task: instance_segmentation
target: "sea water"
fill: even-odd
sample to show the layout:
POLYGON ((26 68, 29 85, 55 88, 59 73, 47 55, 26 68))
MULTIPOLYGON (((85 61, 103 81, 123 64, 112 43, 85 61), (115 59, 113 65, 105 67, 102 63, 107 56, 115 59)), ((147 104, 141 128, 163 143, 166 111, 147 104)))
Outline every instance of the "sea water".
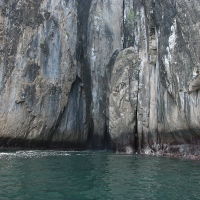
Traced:
POLYGON ((96 200, 100 199, 105 200, 153 199, 163 200, 167 199, 171 200, 176 199, 180 200, 185 199, 200 199, 200 161, 177 159, 139 155, 120 155, 113 152, 101 151, 86 151, 82 152, 56 151, 17 151, 7 152, 9 151, 0 152, 0 199, 35 200, 57 200, 61 199, 65 200, 96 200))

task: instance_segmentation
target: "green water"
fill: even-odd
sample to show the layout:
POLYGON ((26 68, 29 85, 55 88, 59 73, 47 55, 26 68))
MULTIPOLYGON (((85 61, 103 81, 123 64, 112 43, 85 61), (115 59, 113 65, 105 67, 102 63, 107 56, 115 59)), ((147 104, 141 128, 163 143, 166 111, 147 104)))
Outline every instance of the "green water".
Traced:
POLYGON ((15 152, 0 152, 0 200, 7 199, 31 200, 38 199, 47 200, 51 199, 56 200, 62 199, 71 200, 95 200, 100 199, 104 200, 143 199, 180 199, 200 199, 200 162, 196 161, 176 159, 171 159, 159 157, 152 157, 139 155, 137 156, 117 155, 112 152, 94 152, 90 151, 80 152, 50 151, 17 151, 15 152))

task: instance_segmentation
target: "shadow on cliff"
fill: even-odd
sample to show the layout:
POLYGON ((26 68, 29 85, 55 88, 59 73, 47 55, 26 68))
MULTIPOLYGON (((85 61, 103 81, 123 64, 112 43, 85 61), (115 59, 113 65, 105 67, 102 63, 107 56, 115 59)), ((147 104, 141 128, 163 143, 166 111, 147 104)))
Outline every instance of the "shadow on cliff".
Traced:
POLYGON ((140 148, 138 145, 138 141, 142 138, 137 139, 133 137, 131 141, 130 138, 124 138, 124 134, 122 134, 113 141, 107 131, 105 131, 104 136, 100 138, 97 136, 90 133, 88 135, 88 139, 86 142, 82 142, 74 141, 75 142, 62 141, 54 142, 50 140, 46 140, 42 141, 38 139, 33 140, 29 140, 24 138, 16 138, 0 137, 0 148, 8 148, 13 149, 11 148, 24 149, 22 148, 29 149, 49 149, 80 150, 112 150, 120 152, 126 152, 126 147, 132 147, 133 152, 139 152, 147 146, 155 152, 159 150, 166 151, 169 147, 169 150, 175 152, 180 152, 180 147, 178 146, 184 145, 188 145, 193 146, 200 145, 200 136, 196 133, 200 130, 196 128, 191 130, 182 130, 164 133, 159 133, 162 141, 159 145, 161 149, 155 149, 153 145, 155 145, 150 141, 142 141, 140 148), (100 145, 94 145, 98 143, 100 145))

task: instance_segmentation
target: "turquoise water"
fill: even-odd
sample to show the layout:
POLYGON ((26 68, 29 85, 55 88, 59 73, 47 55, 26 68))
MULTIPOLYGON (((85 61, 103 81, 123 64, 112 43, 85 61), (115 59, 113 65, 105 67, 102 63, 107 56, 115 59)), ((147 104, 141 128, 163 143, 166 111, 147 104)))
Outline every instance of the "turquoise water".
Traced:
POLYGON ((200 162, 196 161, 137 155, 117 155, 112 152, 95 152, 91 151, 77 152, 55 151, 16 151, 14 152, 0 152, 0 199, 10 199, 29 200, 38 199, 47 200, 51 199, 82 200, 95 200, 100 199, 104 200, 143 199, 180 199, 200 199, 200 162))

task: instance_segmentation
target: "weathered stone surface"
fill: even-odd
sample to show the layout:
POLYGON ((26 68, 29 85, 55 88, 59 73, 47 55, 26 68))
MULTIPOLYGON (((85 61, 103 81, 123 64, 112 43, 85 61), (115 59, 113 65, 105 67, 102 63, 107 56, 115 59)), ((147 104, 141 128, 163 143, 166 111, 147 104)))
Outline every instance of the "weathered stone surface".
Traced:
POLYGON ((190 84, 189 82, 189 86, 188 93, 191 94, 193 92, 200 90, 200 78, 198 74, 196 77, 193 78, 195 79, 191 80, 190 84))
POLYGON ((24 0, 1 0, 0 6, 0 145, 33 146, 31 145, 66 147, 87 147, 100 148, 109 147, 130 152, 134 149, 144 153, 174 154, 181 155, 197 154, 200 136, 199 73, 200 61, 199 55, 200 51, 200 2, 196 0, 191 1, 185 0, 102 0, 40 0, 36 1, 24 0))
MULTIPOLYGON (((137 120, 137 125, 133 128, 129 127, 133 134, 137 134, 137 140, 134 146, 141 152, 149 154, 157 152, 160 154, 172 152, 182 156, 182 150, 185 144, 199 144, 200 129, 199 122, 199 105, 198 101, 199 79, 198 75, 199 67, 199 57, 197 56, 199 51, 199 28, 198 12, 200 5, 198 1, 188 2, 190 1, 158 1, 144 1, 143 3, 134 0, 132 10, 129 9, 129 15, 126 20, 132 19, 131 26, 127 26, 132 32, 128 30, 124 33, 129 34, 134 33, 134 45, 129 42, 124 43, 124 47, 133 46, 137 52, 140 63, 138 66, 139 75, 138 79, 137 117, 133 117, 137 120)), ((118 116, 112 111, 109 122, 113 129, 113 116, 118 116)), ((191 148, 187 148, 185 155, 193 154, 191 148)), ((126 120, 128 120, 128 113, 132 111, 127 104, 128 110, 126 120)), ((130 1, 125 1, 125 5, 129 5, 130 1)), ((126 64, 124 63, 123 70, 126 70, 126 64)), ((131 35, 126 35, 126 39, 131 37, 131 35)), ((121 139, 122 147, 125 142, 121 139)), ((133 95, 136 91, 130 90, 133 95)), ((123 136, 126 136, 126 131, 124 131, 123 136)), ((116 130, 116 136, 120 131, 116 130)), ((117 66, 119 61, 113 65, 117 66)), ((112 80, 111 85, 116 82, 112 80)), ((111 99, 114 99, 111 93, 111 99)), ((121 110, 118 114, 123 113, 121 110)), ((116 102, 116 107, 119 107, 116 102)), ((112 133, 112 128, 109 133, 112 133)), ((117 126, 117 119, 115 124, 117 126)))
MULTIPOLYGON (((1 83, 0 94, 0 131, 1 143, 4 145, 22 145, 23 141, 42 141, 43 142, 50 141, 60 115, 63 111, 67 104, 73 82, 76 82, 76 62, 75 58, 77 40, 74 36, 77 32, 77 27, 76 6, 74 1, 27 1, 3 1, 1 3, 1 51, 0 55, 1 63, 0 67, 1 75, 0 79, 1 83)), ((60 140, 58 136, 55 140, 60 140)), ((25 142, 25 145, 29 145, 25 142)))
POLYGON ((199 136, 199 117, 198 96, 198 85, 196 88, 196 93, 191 93, 189 86, 193 77, 198 70, 199 62, 199 57, 197 55, 199 51, 199 27, 198 12, 200 5, 198 1, 158 1, 147 1, 134 12, 140 13, 140 17, 136 18, 137 26, 135 29, 135 38, 137 38, 134 45, 138 47, 139 55, 141 61, 139 81, 138 108, 138 148, 143 150, 147 153, 161 151, 170 151, 167 147, 173 144, 175 145, 192 143, 198 144, 199 136))
POLYGON ((115 144, 115 148, 120 150, 126 147, 126 146, 133 147, 134 145, 137 129, 136 131, 137 117, 138 90, 139 73, 138 69, 139 65, 138 60, 138 55, 134 48, 130 47, 121 52, 117 57, 111 73, 111 76, 109 96, 109 133, 112 140, 115 144))

